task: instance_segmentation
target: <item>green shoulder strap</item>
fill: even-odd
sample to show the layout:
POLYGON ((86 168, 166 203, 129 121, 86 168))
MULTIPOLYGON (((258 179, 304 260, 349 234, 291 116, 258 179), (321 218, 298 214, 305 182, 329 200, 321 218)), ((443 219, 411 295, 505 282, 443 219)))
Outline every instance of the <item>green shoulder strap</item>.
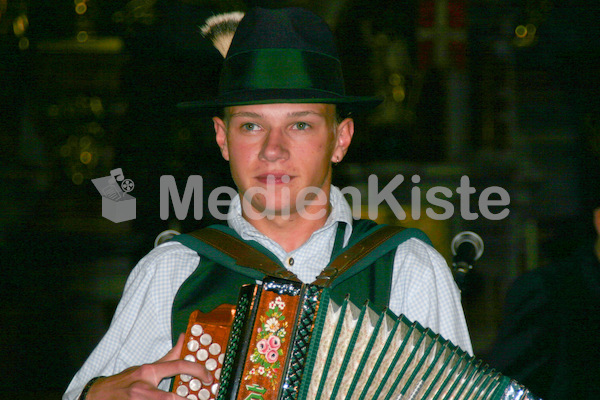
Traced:
MULTIPOLYGON (((188 234, 178 235, 173 239, 196 251, 202 256, 210 259, 236 272, 254 279, 262 279, 265 275, 299 281, 295 274, 285 269, 276 257, 264 247, 253 241, 245 241, 231 228, 221 225, 213 225, 188 234)), ((426 235, 418 229, 407 229, 398 226, 384 225, 378 225, 371 221, 365 220, 359 220, 353 227, 353 232, 347 246, 340 249, 337 253, 332 255, 331 262, 315 280, 314 284, 322 286, 330 286, 334 280, 344 281, 362 270, 409 238, 416 237, 430 244, 426 235)))
POLYGON ((211 226, 186 234, 176 236, 171 240, 176 240, 196 251, 202 256, 210 259, 236 272, 255 279, 262 279, 266 275, 298 281, 297 277, 291 272, 286 270, 276 257, 271 252, 255 241, 245 241, 232 229, 223 225, 211 225, 211 226))
POLYGON ((222 225, 214 225, 188 234, 175 235, 171 240, 177 241, 197 252, 201 257, 201 263, 181 285, 174 298, 171 312, 172 316, 172 337, 175 342, 180 333, 185 331, 189 315, 196 310, 206 313, 223 304, 236 304, 241 286, 263 279, 267 271, 284 271, 280 274, 289 279, 294 276, 284 276, 287 272, 274 255, 255 242, 244 242, 233 229, 222 225))
MULTIPOLYGON (((431 245, 430 241, 426 234, 419 229, 385 225, 378 225, 368 220, 360 220, 355 223, 354 228, 356 235, 353 234, 347 247, 343 249, 332 257, 332 262, 325 268, 324 273, 330 269, 341 272, 331 280, 330 286, 332 298, 337 301, 341 301, 346 295, 350 295, 350 297, 355 304, 361 304, 368 300, 375 306, 385 306, 389 304, 394 261, 396 250, 399 245, 410 238, 417 238, 431 245)), ((315 282, 326 286, 325 282, 315 282)))
MULTIPOLYGON (((332 287, 350 278, 371 265, 375 261, 396 248, 405 241, 412 238, 417 238, 431 245, 431 242, 425 233, 418 229, 387 225, 377 225, 364 234, 362 238, 355 243, 348 246, 338 255, 335 256, 329 266, 324 269, 324 271, 331 269, 342 271, 334 279, 332 287)), ((317 285, 321 282, 315 282, 317 285)))
MULTIPOLYGON (((225 299, 231 301, 233 291, 236 297, 241 285, 263 279, 265 275, 274 276, 296 281, 299 279, 291 272, 286 270, 276 257, 264 247, 253 241, 245 241, 232 229, 223 225, 213 225, 188 234, 179 235, 172 238, 197 252, 204 261, 181 286, 175 298, 173 306, 173 338, 177 337, 179 332, 184 331, 189 313, 198 308, 197 297, 210 297, 202 300, 205 307, 204 312, 210 311, 211 307, 223 304, 225 299), (209 267, 207 261, 212 263, 209 267)), ((353 233, 347 246, 342 248, 332 255, 332 260, 314 283, 331 287, 333 292, 346 291, 353 294, 352 298, 362 302, 365 295, 377 304, 387 304, 393 264, 394 249, 402 242, 412 237, 417 237, 429 243, 429 240, 422 231, 386 225, 379 225, 367 220, 360 220, 353 225, 353 233), (373 263, 375 268, 369 268, 373 263)))

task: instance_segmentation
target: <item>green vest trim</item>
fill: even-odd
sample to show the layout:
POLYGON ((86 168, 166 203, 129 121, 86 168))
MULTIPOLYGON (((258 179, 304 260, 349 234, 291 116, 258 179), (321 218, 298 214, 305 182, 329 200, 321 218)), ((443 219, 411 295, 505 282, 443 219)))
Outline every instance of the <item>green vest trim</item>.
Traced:
MULTIPOLYGON (((236 304, 241 286, 247 284, 252 284, 265 277, 264 271, 247 265, 246 258, 242 257, 230 250, 233 246, 224 246, 224 251, 219 250, 202 240, 195 237, 194 233, 178 235, 172 238, 199 253, 201 260, 200 265, 181 285, 174 299, 172 310, 172 337, 175 342, 180 333, 185 331, 190 313, 197 309, 205 313, 222 304, 236 304)), ((340 224, 329 266, 339 257, 343 257, 351 250, 364 250, 368 252, 346 271, 336 277, 330 287, 333 301, 340 301, 349 293, 354 304, 361 304, 368 300, 376 306, 386 306, 389 300, 395 250, 399 244, 414 237, 431 244, 428 238, 422 231, 412 228, 400 230, 392 236, 370 249, 361 249, 360 241, 372 235, 384 226, 368 220, 358 220, 353 225, 353 231, 347 246, 342 248, 344 225, 340 224)), ((264 262, 285 270, 280 261, 269 251, 255 241, 245 241, 232 229, 223 225, 213 225, 209 227, 234 238, 234 242, 240 241, 249 248, 244 253, 256 251, 250 258, 262 257, 264 262)))

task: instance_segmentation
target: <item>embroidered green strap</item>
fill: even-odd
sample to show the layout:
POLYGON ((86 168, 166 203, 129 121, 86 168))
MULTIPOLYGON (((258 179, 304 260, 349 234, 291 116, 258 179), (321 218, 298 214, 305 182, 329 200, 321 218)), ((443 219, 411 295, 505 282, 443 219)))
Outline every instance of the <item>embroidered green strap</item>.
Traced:
POLYGON ((330 286, 334 279, 341 275, 365 257, 374 249, 404 229, 403 227, 384 225, 372 234, 367 236, 354 245, 350 247, 332 261, 321 273, 312 284, 325 287, 330 286))
MULTIPOLYGON (((208 227, 193 232, 188 235, 205 243, 234 260, 237 266, 252 269, 258 271, 263 275, 286 279, 299 282, 298 278, 293 272, 289 271, 265 254, 241 239, 214 227, 208 227)), ((325 287, 330 286, 334 280, 359 262, 371 252, 392 237, 406 228, 396 226, 382 225, 375 230, 344 251, 338 256, 322 271, 313 284, 325 287)))
POLYGON ((271 276, 299 282, 299 280, 295 274, 287 270, 279 264, 266 255, 245 242, 222 231, 211 227, 207 227, 190 233, 191 236, 211 246, 235 260, 236 264, 241 267, 249 268, 260 271, 264 275, 271 276))

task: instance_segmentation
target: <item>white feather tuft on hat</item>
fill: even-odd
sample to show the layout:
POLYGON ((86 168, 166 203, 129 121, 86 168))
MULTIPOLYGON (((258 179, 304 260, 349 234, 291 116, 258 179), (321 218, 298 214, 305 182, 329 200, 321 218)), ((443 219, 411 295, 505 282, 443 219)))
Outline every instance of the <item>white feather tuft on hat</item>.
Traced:
POLYGON ((224 58, 226 56, 232 41, 235 32, 239 23, 244 16, 244 12, 230 12, 222 14, 215 15, 207 19, 204 26, 201 27, 201 32, 203 36, 212 41, 213 44, 222 55, 224 58))

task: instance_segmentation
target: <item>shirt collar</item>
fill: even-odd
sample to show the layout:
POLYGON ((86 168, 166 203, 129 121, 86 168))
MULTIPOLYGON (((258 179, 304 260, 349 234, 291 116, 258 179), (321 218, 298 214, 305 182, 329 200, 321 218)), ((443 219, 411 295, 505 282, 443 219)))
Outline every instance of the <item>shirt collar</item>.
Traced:
MULTIPOLYGON (((347 244, 352 232, 352 211, 348 203, 339 189, 331 184, 330 195, 331 212, 323 227, 315 232, 316 233, 329 228, 334 224, 343 222, 346 226, 344 238, 344 246, 347 244)), ((265 238, 265 236, 255 228, 242 216, 241 203, 239 194, 232 199, 227 216, 228 225, 238 233, 244 240, 251 240, 259 238, 265 238)))

